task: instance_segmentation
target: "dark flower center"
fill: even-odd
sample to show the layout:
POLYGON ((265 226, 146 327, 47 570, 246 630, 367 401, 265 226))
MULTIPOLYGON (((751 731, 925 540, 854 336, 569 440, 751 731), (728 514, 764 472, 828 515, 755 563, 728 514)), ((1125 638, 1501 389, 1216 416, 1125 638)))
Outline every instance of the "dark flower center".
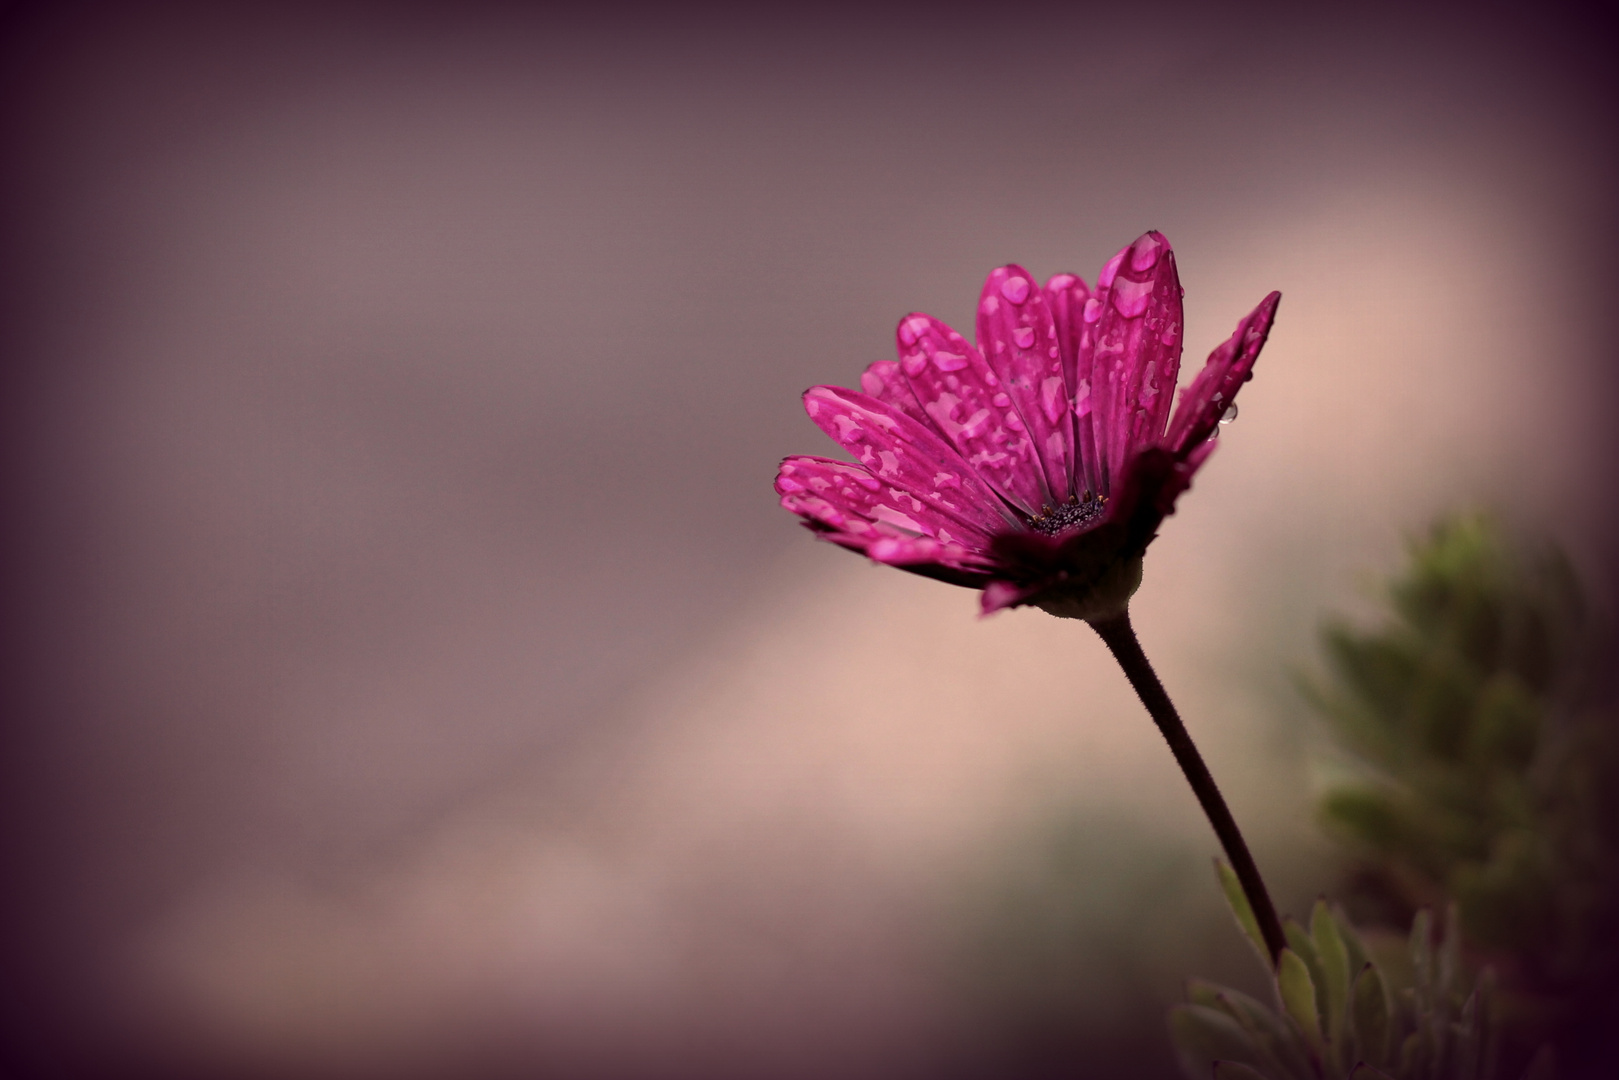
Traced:
POLYGON ((1084 497, 1074 496, 1054 509, 1043 505, 1041 514, 1030 519, 1029 526, 1036 531, 1049 536, 1055 536, 1085 527, 1101 517, 1105 509, 1106 497, 1095 497, 1087 493, 1084 497))

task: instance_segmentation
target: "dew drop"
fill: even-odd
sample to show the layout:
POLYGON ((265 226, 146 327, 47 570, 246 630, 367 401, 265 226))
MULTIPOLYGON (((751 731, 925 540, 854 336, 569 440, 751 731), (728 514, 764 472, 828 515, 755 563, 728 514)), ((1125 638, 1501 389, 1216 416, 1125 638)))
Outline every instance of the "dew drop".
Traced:
POLYGON ((1083 319, 1086 323, 1094 323, 1101 317, 1102 307, 1100 300, 1094 296, 1086 300, 1082 315, 1083 319))
POLYGON ((1016 346, 1021 349, 1027 349, 1033 346, 1035 334, 1033 327, 1020 326, 1013 330, 1012 337, 1016 346))
POLYGON ((1063 273, 1054 276, 1047 282, 1046 289, 1051 292, 1059 292, 1073 287, 1077 280, 1075 275, 1063 273))
POLYGON ((1011 399, 1005 392, 994 394, 991 402, 998 407, 1005 408, 1011 406, 1011 399))
POLYGON ((1113 306, 1126 318, 1136 318, 1145 312, 1149 304, 1153 288, 1153 282, 1137 282, 1127 279, 1115 281, 1111 294, 1113 306))
POLYGON ((1234 422, 1237 418, 1239 414, 1238 405, 1233 402, 1224 411, 1219 420, 1219 425, 1228 425, 1234 422))
POLYGON ((1029 281, 1021 276, 1010 276, 1000 284, 1000 292, 1007 300, 1015 304, 1021 304, 1027 299, 1029 292, 1029 281))
POLYGON ((1150 233, 1142 235, 1132 246, 1131 269, 1138 272, 1147 270, 1154 266, 1158 260, 1162 244, 1150 233))

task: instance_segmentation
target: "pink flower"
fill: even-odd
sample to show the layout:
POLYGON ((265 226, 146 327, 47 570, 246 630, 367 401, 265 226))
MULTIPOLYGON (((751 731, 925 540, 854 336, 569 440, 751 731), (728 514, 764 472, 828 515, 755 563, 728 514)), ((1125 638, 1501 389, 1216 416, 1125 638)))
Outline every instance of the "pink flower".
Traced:
POLYGON ((782 504, 821 537, 883 563, 982 591, 984 613, 1031 603, 1055 614, 1095 621, 1123 611, 1140 580, 1141 556, 1193 475, 1214 450, 1216 427, 1250 373, 1272 325, 1280 294, 1269 294, 1213 354, 1170 412, 1182 348, 1182 295, 1172 250, 1163 235, 1150 231, 1106 262, 1093 292, 1077 275, 1058 274, 1040 288, 1024 268, 1011 264, 991 272, 977 310, 977 347, 931 315, 912 313, 896 328, 899 360, 874 362, 861 377, 861 391, 817 385, 803 395, 809 417, 859 462, 792 456, 783 461, 775 482, 782 504))

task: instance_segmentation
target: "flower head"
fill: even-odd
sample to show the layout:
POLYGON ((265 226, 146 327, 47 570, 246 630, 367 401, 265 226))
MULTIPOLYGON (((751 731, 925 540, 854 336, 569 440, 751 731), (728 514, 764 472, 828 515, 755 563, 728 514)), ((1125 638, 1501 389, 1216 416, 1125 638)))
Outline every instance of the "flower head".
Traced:
POLYGON ((920 312, 904 317, 896 330, 899 361, 878 361, 861 376, 861 391, 817 385, 803 395, 808 416, 859 463, 803 456, 784 459, 775 482, 782 504, 821 537, 891 566, 981 590, 984 613, 1025 604, 1093 621, 1122 611, 1140 579, 1141 556, 1195 472, 1213 451, 1218 423, 1247 379, 1270 329, 1281 294, 1272 292, 1237 327, 1170 409, 1182 350, 1182 295, 1172 250, 1163 235, 1149 231, 1105 263, 1093 291, 1075 274, 1056 274, 1041 289, 1019 265, 999 267, 986 280, 977 311, 977 348, 941 321, 920 312))

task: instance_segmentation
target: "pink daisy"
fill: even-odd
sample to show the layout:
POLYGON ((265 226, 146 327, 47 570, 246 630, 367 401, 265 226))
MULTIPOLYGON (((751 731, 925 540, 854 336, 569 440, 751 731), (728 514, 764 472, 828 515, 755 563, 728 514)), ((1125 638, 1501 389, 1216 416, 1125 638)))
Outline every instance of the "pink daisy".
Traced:
POLYGON ((1075 274, 1056 274, 1041 289, 1021 266, 1007 265, 990 272, 976 311, 978 348, 939 320, 918 312, 904 317, 896 330, 899 360, 874 362, 861 377, 861 391, 817 385, 803 395, 808 416, 859 463, 805 456, 786 458, 775 481, 782 504, 824 539, 907 571, 982 590, 982 611, 1033 604, 1057 615, 1098 621, 1122 612, 1140 579, 1141 558, 1162 520, 1217 444, 1212 437, 1247 379, 1270 330, 1281 294, 1271 292, 1211 356, 1170 415, 1182 344, 1182 293, 1170 244, 1161 234, 1149 231, 1106 263, 1093 291, 1075 274))

